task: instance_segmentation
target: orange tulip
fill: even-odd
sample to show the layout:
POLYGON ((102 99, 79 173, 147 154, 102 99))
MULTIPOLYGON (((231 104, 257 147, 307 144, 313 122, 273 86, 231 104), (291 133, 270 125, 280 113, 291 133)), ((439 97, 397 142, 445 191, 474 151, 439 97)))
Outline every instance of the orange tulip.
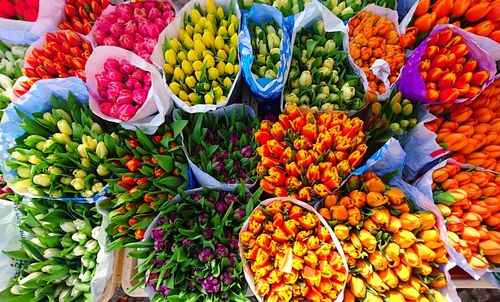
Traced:
POLYGON ((472 0, 463 0, 459 1, 454 1, 451 14, 454 18, 458 18, 462 16, 467 10, 471 4, 472 2, 472 0))
POLYGON ((421 226, 422 230, 429 230, 433 228, 436 224, 436 222, 434 214, 431 212, 421 212, 417 214, 420 218, 421 226))
POLYGON ((486 241, 479 242, 479 247, 484 255, 499 255, 500 253, 500 243, 497 242, 493 240, 484 240, 486 241))
POLYGON ((473 254, 468 261, 469 265, 473 268, 476 269, 486 269, 490 267, 490 266, 486 258, 483 256, 479 254, 473 254))
POLYGON ((451 211, 449 207, 446 205, 442 204, 438 204, 435 206, 437 206, 444 218, 445 217, 449 217, 451 215, 451 211))
POLYGON ((432 177, 433 181, 437 183, 441 183, 448 179, 449 177, 449 175, 447 170, 443 168, 439 168, 441 169, 437 169, 432 172, 432 177))
POLYGON ((392 187, 386 193, 390 203, 395 205, 399 205, 400 204, 404 201, 405 195, 400 189, 392 187))
POLYGON ((408 213, 402 213, 399 217, 399 219, 401 223, 401 227, 406 230, 411 231, 412 231, 420 227, 421 223, 420 217, 416 215, 408 213))
POLYGON ((418 268, 421 266, 421 262, 422 260, 417 253, 415 249, 411 247, 407 247, 404 253, 402 253, 401 259, 402 263, 403 263, 414 268, 418 268))
POLYGON ((373 214, 371 217, 375 223, 376 223, 379 225, 384 225, 384 226, 388 224, 390 220, 391 216, 391 215, 388 209, 386 208, 378 208, 373 210, 373 214))
POLYGON ((443 143, 444 143, 447 150, 452 151, 457 151, 461 149, 467 145, 468 141, 467 137, 465 135, 458 133, 451 133, 444 138, 443 143))
POLYGON ((466 11, 465 15, 465 19, 470 22, 476 22, 478 21, 487 15, 492 8, 491 3, 487 2, 481 2, 483 3, 479 3, 472 6, 466 11))
POLYGON ((400 219, 394 216, 391 216, 389 222, 385 228, 386 230, 387 231, 391 233, 396 233, 401 229, 402 225, 400 219))
POLYGON ((369 192, 366 197, 367 204, 372 207, 378 207, 387 203, 389 200, 387 196, 383 196, 383 195, 377 192, 369 192))
POLYGON ((433 12, 429 13, 427 13, 420 16, 414 21, 414 26, 421 32, 425 33, 430 31, 436 19, 436 14, 433 12))
POLYGON ((336 236, 339 240, 344 240, 348 238, 349 234, 349 229, 347 226, 339 224, 337 224, 334 228, 334 232, 336 236))
POLYGON ((394 242, 398 244, 401 248, 405 249, 408 248, 415 243, 417 239, 416 239, 415 235, 411 232, 406 230, 400 230, 400 231, 394 234, 393 237, 394 242))
POLYGON ((373 192, 382 193, 386 191, 385 185, 381 179, 377 176, 369 179, 365 181, 365 184, 369 192, 373 192))

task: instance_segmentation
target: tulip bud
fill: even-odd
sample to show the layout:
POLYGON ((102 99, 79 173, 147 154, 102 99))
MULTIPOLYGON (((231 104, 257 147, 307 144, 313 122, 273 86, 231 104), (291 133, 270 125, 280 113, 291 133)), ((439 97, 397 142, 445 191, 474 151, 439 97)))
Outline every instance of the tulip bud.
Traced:
POLYGON ((98 175, 101 176, 106 176, 110 174, 110 172, 106 167, 101 164, 99 165, 98 166, 96 170, 98 175))
POLYGON ((28 157, 24 155, 17 151, 15 151, 11 153, 11 156, 15 159, 21 162, 26 162, 28 161, 28 157))
POLYGON ((22 178, 29 178, 31 175, 31 169, 23 166, 19 166, 16 170, 17 174, 22 178))
POLYGON ((306 70, 302 72, 299 79, 299 82, 301 86, 305 86, 307 87, 311 86, 312 82, 312 77, 310 72, 306 70))
POLYGON ((51 180, 49 175, 45 174, 38 174, 33 177, 33 183, 35 183, 37 185, 44 187, 49 187, 51 184, 51 180))
MULTIPOLYGON (((82 135, 82 142, 86 148, 88 148, 93 151, 96 149, 97 145, 97 140, 93 138, 90 136, 86 135, 82 135)), ((113 134, 110 135, 113 137, 113 134)))
POLYGON ((24 180, 19 180, 15 182, 12 186, 12 189, 15 191, 26 191, 32 184, 31 180, 29 179, 22 179, 24 180))
POLYGON ((56 123, 54 119, 52 114, 49 112, 45 112, 43 115, 43 119, 48 122, 54 125, 56 125, 56 123))
POLYGON ((41 162, 42 164, 42 160, 35 155, 31 155, 28 160, 31 164, 36 165, 40 164, 41 162))
POLYGON ((92 274, 90 270, 89 270, 85 271, 86 272, 80 274, 79 277, 80 281, 86 283, 90 282, 92 278, 92 274))
POLYGON ((91 128, 91 132, 96 133, 94 134, 98 134, 98 135, 103 133, 103 130, 101 126, 100 125, 100 124, 93 122, 91 128))
POLYGON ((57 126, 60 132, 63 134, 68 135, 66 136, 71 136, 73 132, 71 127, 67 121, 63 119, 57 122, 57 126))
POLYGON ((74 223, 72 221, 68 221, 60 224, 60 228, 65 232, 68 233, 72 233, 76 232, 76 229, 74 223))
POLYGON ((87 172, 83 170, 79 169, 75 169, 72 174, 76 178, 82 178, 82 179, 86 177, 87 176, 87 172))
POLYGON ((401 223, 402 228, 409 231, 412 231, 420 227, 421 221, 420 222, 420 217, 416 215, 408 213, 402 213, 399 217, 399 219, 401 223))
POLYGON ((73 241, 78 242, 81 244, 85 243, 85 242, 87 239, 87 235, 83 233, 79 232, 72 234, 71 238, 73 241))
POLYGON ((60 255, 61 250, 56 248, 47 248, 43 253, 43 257, 49 260, 50 259, 52 258, 60 255))
POLYGON ((78 275, 76 274, 74 274, 70 276, 66 279, 65 284, 70 287, 73 287, 76 283, 77 279, 78 281, 78 275))
POLYGON ((364 280, 358 277, 352 276, 350 282, 350 287, 351 291, 354 295, 356 297, 361 299, 365 297, 366 295, 366 288, 364 280))
POLYGON ((354 87, 350 87, 349 83, 346 83, 342 86, 341 91, 341 96, 344 100, 348 100, 352 98, 355 94, 356 91, 354 87))
POLYGON ((51 166, 48 168, 48 172, 51 174, 62 174, 65 172, 60 168, 55 166, 51 166))
POLYGON ((71 142, 71 137, 65 134, 61 133, 55 133, 54 135, 53 133, 52 139, 56 142, 62 144, 66 144, 70 142, 71 142))
POLYGON ((393 239, 395 243, 397 243, 400 247, 404 249, 408 248, 416 242, 416 238, 414 234, 412 232, 403 229, 393 235, 393 239))
POLYGON ((385 270, 386 270, 388 265, 386 257, 379 251, 375 251, 369 254, 369 260, 372 265, 373 265, 374 269, 378 271, 385 270))
POLYGON ((93 239, 86 242, 85 247, 87 251, 93 253, 97 253, 99 250, 99 245, 97 241, 93 239))
POLYGON ((72 180, 72 178, 68 176, 65 176, 61 178, 60 181, 62 184, 66 185, 70 185, 70 184, 72 180))
POLYGON ((72 180, 71 180, 70 184, 72 185, 75 190, 80 191, 84 189, 85 189, 85 184, 83 179, 81 178, 76 178, 72 180))
POLYGON ((102 141, 100 141, 97 145, 96 150, 96 154, 100 159, 104 159, 108 154, 108 150, 106 144, 102 141))
POLYGON ((336 236, 339 240, 345 240, 349 235, 349 228, 346 226, 342 224, 337 224, 334 228, 334 232, 336 236))

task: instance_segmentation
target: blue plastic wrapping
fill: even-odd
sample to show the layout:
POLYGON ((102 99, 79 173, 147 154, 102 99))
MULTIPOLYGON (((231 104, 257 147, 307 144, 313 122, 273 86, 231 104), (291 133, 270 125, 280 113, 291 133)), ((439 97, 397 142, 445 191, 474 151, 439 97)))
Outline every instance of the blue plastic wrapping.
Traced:
POLYGON ((16 44, 28 44, 28 45, 38 40, 38 36, 30 32, 11 30, 3 28, 0 28, 0 40, 5 41, 9 43, 16 44))
MULTIPOLYGON (((88 91, 86 86, 82 80, 76 77, 72 77, 61 79, 50 79, 37 81, 34 85, 28 92, 6 108, 2 119, 0 123, 0 168, 8 185, 12 183, 13 179, 17 177, 17 173, 5 164, 11 157, 7 150, 15 145, 15 139, 20 136, 25 132, 20 126, 22 122, 18 116, 14 108, 15 107, 29 116, 35 112, 44 112, 48 111, 52 108, 50 97, 54 95, 60 98, 67 98, 69 92, 73 93, 77 99, 83 102, 88 102, 88 91)), ((52 198, 48 196, 32 196, 26 192, 15 192, 23 196, 65 201, 73 201, 81 203, 94 203, 104 195, 98 193, 92 198, 52 198)), ((107 188, 102 193, 107 193, 107 188)))
POLYGON ((286 72, 290 63, 292 54, 291 43, 291 34, 294 20, 294 16, 284 18, 280 11, 276 8, 268 5, 258 4, 253 4, 251 11, 242 11, 242 24, 239 36, 238 48, 240 56, 240 65, 246 82, 250 90, 259 102, 280 98, 284 87, 286 72), (272 80, 268 78, 259 78, 252 73, 251 69, 255 55, 253 53, 251 41, 252 38, 249 30, 248 21, 250 20, 257 24, 261 24, 272 19, 282 28, 282 36, 280 48, 280 59, 281 65, 278 71, 276 79, 272 80))

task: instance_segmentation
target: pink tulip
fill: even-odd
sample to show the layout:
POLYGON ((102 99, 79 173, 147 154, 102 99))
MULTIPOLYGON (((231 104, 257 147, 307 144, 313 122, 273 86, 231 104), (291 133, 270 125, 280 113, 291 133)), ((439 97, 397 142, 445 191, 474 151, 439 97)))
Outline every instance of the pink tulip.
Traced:
POLYGON ((115 12, 116 13, 118 17, 125 19, 131 19, 133 16, 133 8, 129 5, 125 4, 121 4, 117 6, 115 12))
POLYGON ((97 28, 93 34, 93 37, 96 43, 101 45, 104 44, 104 40, 107 36, 107 35, 104 31, 100 29, 100 26, 98 30, 97 28))
POLYGON ((134 36, 137 32, 137 25, 135 21, 134 20, 130 20, 125 23, 124 33, 127 34, 134 36))
POLYGON ((133 14, 135 19, 142 19, 147 17, 147 12, 144 8, 140 7, 142 8, 135 8, 133 14))
MULTIPOLYGON (((116 100, 116 103, 121 104, 131 104, 133 100, 134 101, 135 101, 133 98, 133 93, 132 91, 127 89, 124 89, 120 91, 120 94, 116 100)), ((135 91, 134 92, 135 94, 135 91)))
POLYGON ((110 116, 113 105, 112 103, 103 101, 99 105, 100 108, 102 113, 108 116, 110 116))
POLYGON ((108 78, 112 81, 121 83, 124 80, 123 77, 122 73, 120 73, 119 68, 118 66, 118 69, 115 69, 107 71, 108 78))
POLYGON ((162 14, 160 10, 157 8, 151 8, 149 11, 147 18, 150 19, 152 19, 161 18, 162 14))
POLYGON ((135 36, 135 43, 141 43, 144 39, 144 38, 140 33, 136 33, 135 36))
POLYGON ((117 98, 120 94, 120 92, 123 88, 123 84, 120 82, 110 82, 108 85, 107 97, 108 101, 110 101, 115 102, 117 98))
POLYGON ((110 111, 109 112, 109 116, 111 116, 111 117, 120 119, 119 114, 119 106, 121 105, 114 103, 111 107, 110 111))
POLYGON ((131 90, 133 90, 135 86, 135 84, 139 83, 137 79, 133 78, 129 78, 125 83, 125 87, 126 87, 131 90))
POLYGON ((111 27, 110 31, 113 37, 117 38, 117 39, 124 33, 124 29, 125 27, 123 23, 114 23, 111 27))
POLYGON ((141 69, 137 68, 134 72, 130 74, 130 78, 134 78, 142 82, 142 81, 146 74, 146 71, 145 71, 141 69))
POLYGON ((164 11, 162 17, 167 23, 169 23, 175 18, 175 14, 173 10, 172 11, 168 10, 169 11, 164 11))
POLYGON ((104 38, 103 43, 103 45, 110 46, 118 46, 119 44, 118 40, 112 36, 107 36, 109 37, 104 38))
POLYGON ((154 8, 159 9, 160 7, 159 2, 157 1, 147 1, 142 4, 144 4, 144 8, 148 11, 149 11, 154 8))
POLYGON ((152 84, 151 75, 150 73, 147 73, 145 77, 143 78, 143 82, 145 87, 151 87, 152 84))
POLYGON ((132 99, 139 107, 143 105, 146 100, 149 90, 148 88, 146 88, 142 89, 134 90, 132 94, 132 99))
POLYGON ((115 70, 119 70, 120 68, 120 63, 118 60, 111 58, 108 58, 104 64, 104 69, 109 72, 110 71, 115 70))
POLYGON ((121 105, 117 105, 119 106, 118 110, 119 118, 120 119, 123 121, 127 121, 134 117, 137 112, 138 108, 130 104, 125 104, 121 105))
POLYGON ((100 74, 96 74, 95 77, 97 84, 97 85, 103 87, 108 85, 106 84, 110 81, 106 73, 98 73, 100 74))
POLYGON ((134 86, 133 90, 136 90, 143 89, 143 85, 142 83, 138 81, 138 82, 135 83, 134 86))
POLYGON ((132 49, 134 44, 134 40, 133 36, 128 34, 123 34, 125 35, 120 36, 119 41, 121 47, 127 49, 132 49))
POLYGON ((133 72, 133 71, 137 68, 128 61, 124 59, 120 61, 120 71, 125 74, 129 74, 133 72))
POLYGON ((99 99, 98 101, 106 98, 107 96, 107 90, 108 92, 107 86, 98 86, 98 92, 99 96, 103 99, 99 99))
POLYGON ((154 22, 162 31, 167 25, 166 21, 161 18, 157 18, 159 19, 155 19, 154 22))
POLYGON ((157 43, 157 40, 153 38, 146 38, 143 44, 146 49, 149 53, 152 53, 157 43))

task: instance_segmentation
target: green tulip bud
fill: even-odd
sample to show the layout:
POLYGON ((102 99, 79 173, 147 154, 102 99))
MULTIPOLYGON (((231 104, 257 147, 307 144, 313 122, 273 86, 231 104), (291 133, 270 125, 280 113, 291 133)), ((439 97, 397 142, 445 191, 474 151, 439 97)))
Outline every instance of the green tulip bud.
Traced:
POLYGON ((417 122, 418 122, 416 118, 410 118, 409 121, 409 126, 412 127, 416 126, 417 122))
POLYGON ((22 295, 25 291, 26 290, 22 287, 18 285, 15 285, 10 288, 10 290, 11 294, 16 295, 22 295))
POLYGON ((299 79, 299 84, 302 86, 307 86, 305 87, 311 86, 312 82, 312 77, 310 72, 306 70, 307 71, 302 71, 302 72, 299 79))
POLYGON ((71 137, 65 134, 61 133, 55 133, 54 135, 53 133, 52 139, 56 142, 62 144, 66 144, 70 142, 71 142, 71 137))
POLYGON ((91 163, 89 159, 87 158, 82 158, 81 161, 81 165, 85 168, 89 168, 91 167, 91 163))
POLYGON ((86 269, 91 269, 95 267, 96 263, 93 259, 88 259, 82 258, 81 260, 83 267, 88 268, 86 269))
POLYGON ((55 166, 51 166, 48 168, 48 172, 51 174, 62 174, 65 172, 60 168, 55 166))
POLYGON ((86 177, 88 174, 87 172, 81 169, 75 169, 72 174, 76 178, 82 178, 82 179, 86 177))
POLYGON ((394 114, 399 114, 401 113, 403 109, 400 103, 394 103, 391 105, 391 109, 394 114))
POLYGON ((56 125, 56 123, 54 119, 52 114, 49 112, 45 112, 43 115, 43 119, 49 122, 54 125, 56 125))
POLYGON ((335 62, 334 59, 330 58, 328 58, 323 62, 322 66, 327 68, 331 71, 333 70, 335 62))
POLYGON ((99 226, 97 226, 93 228, 91 232, 91 237, 96 240, 98 240, 100 231, 101 231, 101 227, 99 226))
POLYGON ((391 123, 389 126, 389 128, 392 130, 390 131, 396 132, 400 130, 400 125, 397 123, 391 123))
POLYGON ((56 112, 64 118, 67 122, 71 124, 72 123, 72 119, 70 114, 64 110, 62 109, 53 109, 53 113, 54 111, 56 112))
POLYGON ((346 85, 345 83, 341 89, 341 96, 343 99, 348 100, 352 98, 355 94, 355 92, 356 92, 354 87, 350 87, 348 82, 346 85))
POLYGON ((409 125, 409 121, 407 120, 401 120, 399 123, 401 128, 406 129, 409 125))
POLYGON ((62 184, 66 185, 70 185, 70 184, 72 180, 72 178, 68 176, 65 176, 61 178, 60 181, 62 184))
POLYGON ((67 121, 65 120, 60 120, 57 122, 57 126, 60 132, 63 134, 68 135, 66 136, 71 136, 73 132, 71 127, 67 121))
POLYGON ((23 166, 19 166, 16 170, 17 174, 22 178, 29 178, 31 175, 31 168, 28 168, 23 166))
POLYGON ((106 176, 110 174, 110 171, 104 166, 100 164, 97 168, 96 170, 98 175, 101 176, 106 176))
POLYGON ((334 110, 333 104, 329 103, 324 103, 326 104, 322 104, 321 109, 322 110, 334 110))
POLYGON ((72 233, 76 232, 76 228, 74 223, 72 222, 74 221, 67 221, 60 224, 60 228, 65 232, 68 233, 72 233))
POLYGON ((86 135, 82 135, 82 142, 86 148, 88 148, 93 151, 96 149, 97 145, 97 140, 93 138, 90 136, 86 135))
POLYGON ((67 298, 70 294, 71 289, 69 288, 65 288, 63 289, 62 289, 58 296, 58 300, 59 302, 63 302, 70 299, 67 299, 67 298))
MULTIPOLYGON (((30 274, 23 278, 19 281, 19 285, 21 285, 21 286, 31 281, 41 278, 43 275, 44 277, 44 273, 40 272, 34 272, 30 274)), ((44 254, 45 256, 45 253, 44 254)))
POLYGON ((87 241, 87 236, 86 234, 81 232, 77 232, 77 233, 72 234, 71 239, 76 242, 79 242, 81 244, 85 243, 86 239, 87 241))
POLYGON ((113 131, 110 135, 115 141, 119 142, 120 140, 119 136, 114 132, 113 131))
POLYGON ((97 241, 93 239, 86 242, 85 247, 87 251, 93 253, 97 253, 99 250, 99 245, 97 241))
POLYGON ((80 281, 83 282, 90 282, 92 278, 92 276, 91 271, 88 270, 86 271, 85 272, 80 274, 79 277, 80 281))
POLYGON ((12 186, 12 189, 15 191, 26 191, 32 184, 31 179, 22 179, 24 180, 19 180, 15 182, 12 186))
POLYGON ((96 150, 96 154, 100 159, 104 159, 108 154, 108 150, 106 144, 102 141, 100 141, 97 145, 96 150))
POLYGON ((76 257, 78 257, 82 256, 85 252, 85 248, 83 246, 79 245, 75 247, 72 251, 72 255, 76 257))
POLYGON ((402 111, 404 116, 410 116, 412 114, 413 110, 413 106, 411 103, 409 104, 404 105, 403 109, 402 111))
POLYGON ((82 144, 79 144, 77 148, 77 150, 79 154, 82 158, 88 158, 88 155, 86 150, 86 146, 82 144))
POLYGON ((69 236, 65 236, 61 239, 61 243, 62 247, 66 248, 71 246, 75 243, 74 242, 70 236, 68 235, 69 236))
POLYGON ((336 48, 336 44, 332 39, 328 39, 330 40, 327 40, 324 46, 325 51, 328 53, 329 53, 333 52, 336 48))
POLYGON ((36 238, 31 238, 30 241, 35 244, 43 248, 47 248, 47 246, 40 241, 39 238, 38 238, 34 237, 36 238))
POLYGON ((48 233, 44 228, 38 227, 33 227, 32 229, 33 233, 39 237, 44 237, 48 235, 48 233))
POLYGON ((299 100, 298 96, 294 93, 290 93, 290 94, 285 95, 285 102, 288 104, 297 104, 299 100))
POLYGON ((35 183, 37 185, 44 187, 49 187, 51 184, 51 180, 49 175, 47 174, 38 174, 33 177, 33 183, 35 183))
POLYGON ((76 274, 72 274, 74 275, 71 275, 66 279, 65 284, 70 287, 73 287, 76 283, 78 279, 78 275, 76 274))
POLYGON ((81 195, 82 197, 86 198, 90 198, 94 196, 96 194, 91 190, 86 190, 82 192, 81 195))
POLYGON ((57 162, 55 161, 59 160, 59 157, 55 154, 50 154, 46 157, 48 161, 53 162, 57 162))
POLYGON ((76 178, 72 180, 71 181, 71 185, 75 190, 80 191, 84 190, 85 188, 84 180, 81 178, 76 178))
POLYGON ((46 141, 44 140, 45 141, 41 141, 37 143, 36 142, 35 148, 40 151, 43 151, 44 150, 46 141))
POLYGON ((47 248, 43 253, 43 257, 49 260, 50 259, 59 255, 61 251, 62 250, 55 248, 47 248))
POLYGON ((11 156, 15 159, 21 162, 26 162, 28 161, 28 157, 24 155, 17 151, 15 151, 11 153, 11 156))
POLYGON ((92 122, 91 128, 91 132, 96 133, 94 134, 98 134, 98 135, 103 133, 103 130, 101 126, 100 125, 100 124, 94 122, 93 124, 92 122))

